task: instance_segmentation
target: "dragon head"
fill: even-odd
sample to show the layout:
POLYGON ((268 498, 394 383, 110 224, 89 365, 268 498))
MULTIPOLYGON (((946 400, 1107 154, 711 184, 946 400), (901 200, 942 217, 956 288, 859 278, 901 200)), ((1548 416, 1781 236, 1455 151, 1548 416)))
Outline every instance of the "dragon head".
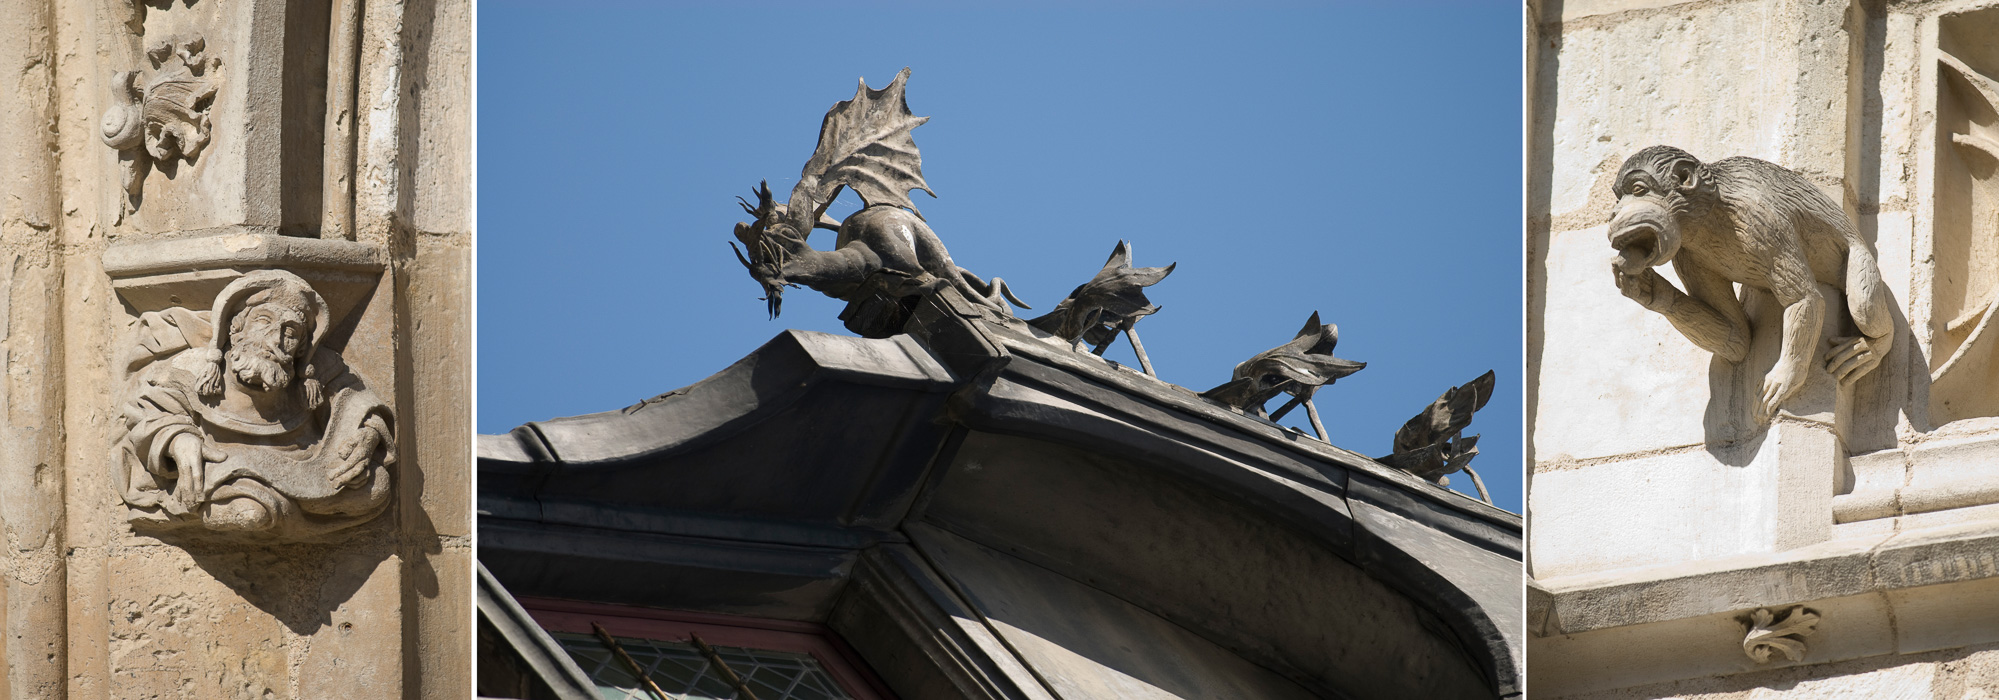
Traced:
POLYGON ((802 244, 804 238, 788 220, 786 205, 776 201, 766 181, 752 190, 759 201, 755 206, 739 197, 739 205, 753 218, 751 223, 737 223, 734 228, 734 237, 744 245, 738 249, 733 241, 731 246, 740 261, 763 288, 770 316, 773 320, 780 315, 783 287, 792 286, 783 276, 783 266, 790 256, 790 243, 802 244))

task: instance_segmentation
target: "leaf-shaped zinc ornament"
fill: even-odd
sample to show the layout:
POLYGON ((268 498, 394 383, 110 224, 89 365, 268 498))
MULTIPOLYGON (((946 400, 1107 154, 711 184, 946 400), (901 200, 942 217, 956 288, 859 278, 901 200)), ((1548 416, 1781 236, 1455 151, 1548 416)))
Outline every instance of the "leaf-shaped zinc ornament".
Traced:
POLYGON ((1107 344, 1122 326, 1157 312, 1161 308, 1151 304, 1145 295, 1144 288, 1156 284, 1173 271, 1177 263, 1162 267, 1134 268, 1131 263, 1131 245, 1121 240, 1103 267, 1091 280, 1077 287, 1048 314, 1029 320, 1029 324, 1069 341, 1082 338, 1093 345, 1107 344))
POLYGON ((1397 431, 1393 444, 1395 453, 1412 452, 1428 445, 1436 444, 1454 437, 1471 423, 1475 412, 1483 408, 1490 399, 1496 386, 1495 372, 1489 371, 1464 385, 1450 388, 1397 431))
POLYGON ((804 167, 786 211, 799 231, 809 231, 843 186, 853 188, 868 205, 884 204, 905 208, 922 217, 907 194, 917 188, 935 197, 921 174, 921 157, 910 133, 930 118, 913 116, 906 103, 905 86, 911 70, 905 66, 885 89, 871 90, 862 79, 853 99, 835 104, 823 120, 817 148, 804 167))
POLYGON ((1332 355, 1339 337, 1336 325, 1322 322, 1316 310, 1291 342, 1255 355, 1235 368, 1231 381, 1200 395, 1260 415, 1265 402, 1281 393, 1288 393, 1307 401, 1319 386, 1328 385, 1365 367, 1365 363, 1347 360, 1332 355))

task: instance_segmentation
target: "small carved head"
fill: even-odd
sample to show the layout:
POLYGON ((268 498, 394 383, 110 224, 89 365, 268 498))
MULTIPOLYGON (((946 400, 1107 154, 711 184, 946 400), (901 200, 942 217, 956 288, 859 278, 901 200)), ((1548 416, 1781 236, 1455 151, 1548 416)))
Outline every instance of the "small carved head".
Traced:
POLYGON ((220 62, 212 57, 204 61, 201 56, 205 43, 200 36, 184 39, 160 39, 149 48, 147 55, 157 69, 149 80, 140 83, 138 71, 121 71, 112 75, 113 103, 100 122, 101 137, 106 144, 121 151, 143 147, 148 157, 163 161, 178 158, 196 159, 209 142, 212 125, 207 112, 217 92, 215 81, 201 76, 220 62), (167 60, 179 56, 179 64, 169 64, 167 60))
POLYGON ((1712 192, 1701 163, 1685 151, 1667 146, 1654 146, 1639 151, 1624 162, 1614 183, 1614 192, 1618 199, 1609 223, 1610 244, 1619 251, 1618 266, 1629 275, 1669 261, 1678 253, 1682 235, 1680 219, 1693 213, 1693 202, 1705 200, 1712 192))

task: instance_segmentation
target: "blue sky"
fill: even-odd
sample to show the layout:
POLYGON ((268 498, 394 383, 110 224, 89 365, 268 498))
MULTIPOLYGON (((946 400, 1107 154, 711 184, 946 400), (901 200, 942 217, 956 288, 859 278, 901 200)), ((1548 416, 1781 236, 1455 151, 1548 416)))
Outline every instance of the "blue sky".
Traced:
MULTIPOLYGON (((961 267, 1004 279, 1039 314, 1096 272, 1119 239, 1132 242, 1138 266, 1180 265, 1148 295, 1164 310, 1137 326, 1161 378, 1200 391, 1226 381, 1235 363, 1290 339, 1314 309, 1341 329, 1337 354, 1369 366, 1319 393, 1318 404, 1334 443, 1370 455, 1387 454, 1394 430, 1448 387, 1497 369, 1497 395, 1468 432, 1482 434, 1476 468, 1502 508, 1521 510, 1520 12, 1505 2, 1256 5, 1250 10, 946 6, 487 2, 479 6, 478 430, 497 434, 527 421, 610 410, 703 379, 789 328, 841 333, 840 303, 804 289, 789 292, 781 319, 768 321, 758 288, 727 250, 740 196, 764 178, 783 198, 812 152, 824 111, 854 94, 858 77, 879 88, 909 66, 908 104, 931 121, 913 132, 935 200, 918 191, 913 198, 961 267)), ((841 215, 859 203, 849 191, 834 208, 841 215)), ((1135 365, 1122 341, 1107 356, 1135 365)), ((818 232, 816 247, 831 248, 832 232, 818 232)))

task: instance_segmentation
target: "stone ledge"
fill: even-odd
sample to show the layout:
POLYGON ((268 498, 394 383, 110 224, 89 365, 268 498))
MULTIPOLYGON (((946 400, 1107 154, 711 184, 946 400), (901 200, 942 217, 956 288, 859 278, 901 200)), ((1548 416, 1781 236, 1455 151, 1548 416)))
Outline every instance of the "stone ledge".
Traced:
POLYGON ((375 271, 384 268, 384 258, 378 246, 360 242, 286 236, 244 230, 200 237, 114 244, 103 254, 104 269, 114 280, 153 274, 245 267, 315 268, 356 271, 375 271))
POLYGON ((1924 654, 1945 661, 1999 648, 1999 578, 1810 601, 1804 606, 1820 614, 1816 630, 1803 638, 1803 659, 1793 661, 1780 655, 1760 664, 1742 650, 1747 612, 1721 613, 1669 621, 1531 639, 1533 697, 1618 697, 1622 698, 1717 697, 1723 689, 1781 688, 1786 698, 1801 688, 1784 681, 1822 679, 1842 692, 1796 693, 1797 697, 1830 698, 1932 697, 1909 677, 1889 685, 1900 693, 1859 684, 1855 672, 1904 666, 1924 654))
POLYGON ((1989 468, 1999 457, 1999 434, 1987 434, 1951 439, 1935 439, 1910 445, 1906 450, 1854 457, 1853 462, 1857 478, 1869 470, 1883 472, 1882 488, 1858 489, 1853 493, 1835 496, 1833 506, 1836 522, 1841 524, 1919 514, 1999 503, 1999 475, 1989 468), (1905 473, 1913 475, 1906 485, 1898 483, 1905 473))
POLYGON ((1693 563, 1658 566, 1540 580, 1547 592, 1545 621, 1530 632, 1539 637, 1699 617, 1705 615, 1803 603, 1830 598, 1999 577, 1999 522, 1987 521, 1880 536, 1839 540, 1773 554, 1755 554, 1693 563))

